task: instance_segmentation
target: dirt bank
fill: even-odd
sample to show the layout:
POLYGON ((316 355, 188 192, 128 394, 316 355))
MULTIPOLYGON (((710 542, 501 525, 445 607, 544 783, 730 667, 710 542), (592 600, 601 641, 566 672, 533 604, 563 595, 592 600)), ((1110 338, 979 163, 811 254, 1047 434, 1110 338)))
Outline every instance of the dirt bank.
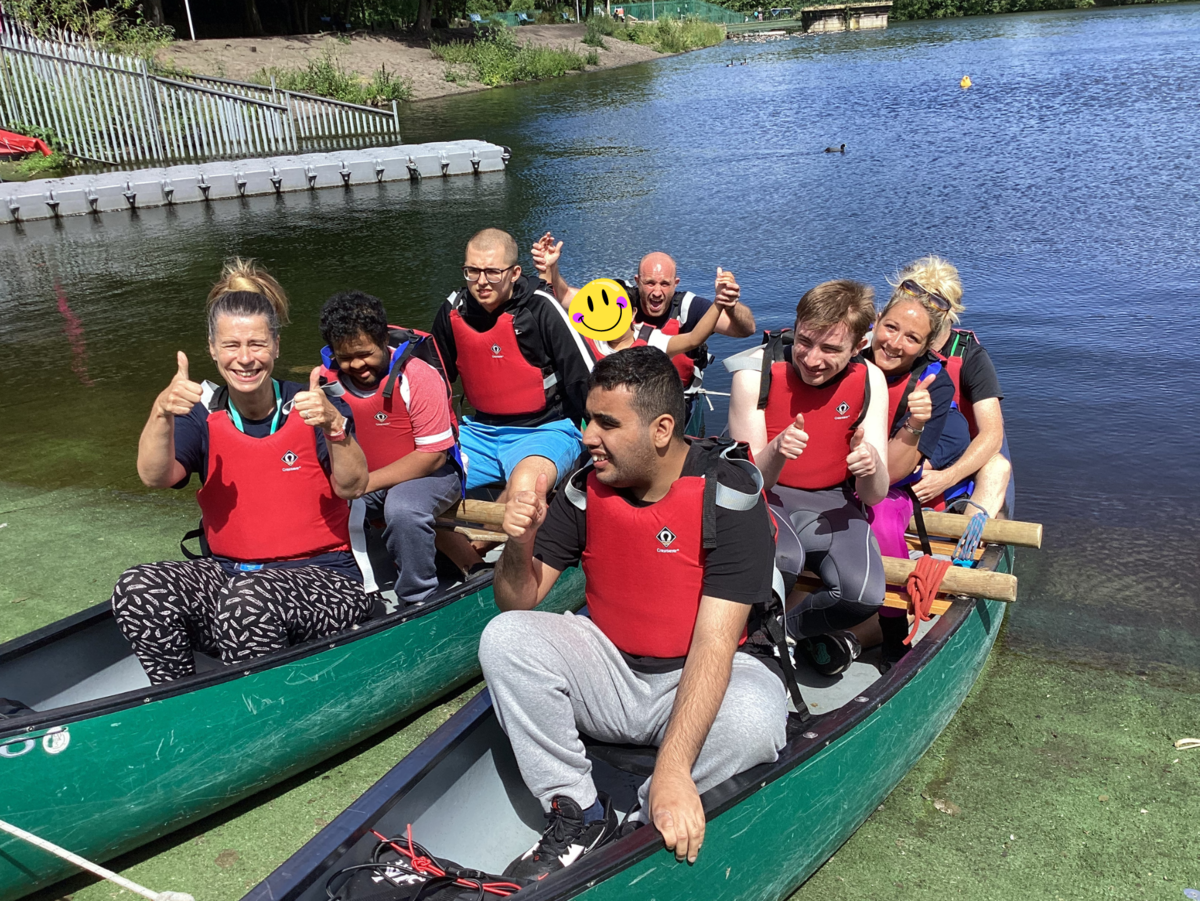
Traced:
MULTIPOLYGON (((332 52, 344 69, 367 76, 384 66, 391 72, 412 80, 414 100, 420 100, 484 89, 483 85, 473 82, 458 84, 445 80, 445 64, 433 57, 427 46, 400 38, 359 33, 349 37, 324 34, 320 35, 190 41, 179 41, 160 53, 158 59, 197 74, 245 80, 263 68, 301 68, 327 51, 332 52)), ((538 25, 519 28, 519 40, 535 45, 572 49, 585 54, 592 49, 580 43, 585 31, 583 25, 538 25)), ((643 46, 610 38, 605 41, 607 48, 598 50, 599 69, 611 68, 658 58, 663 55, 643 46)))

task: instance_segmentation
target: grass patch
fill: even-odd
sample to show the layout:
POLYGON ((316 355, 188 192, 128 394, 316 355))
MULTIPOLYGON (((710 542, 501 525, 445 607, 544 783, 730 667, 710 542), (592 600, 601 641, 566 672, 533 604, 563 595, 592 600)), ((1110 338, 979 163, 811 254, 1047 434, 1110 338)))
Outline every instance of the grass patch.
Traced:
POLYGON ((594 66, 599 66, 599 54, 597 50, 593 49, 588 51, 586 58, 587 65, 594 66))
POLYGON ((273 75, 277 89, 316 95, 365 106, 388 107, 392 101, 408 101, 412 99, 413 91, 411 80, 387 72, 383 65, 369 80, 343 69, 333 55, 328 51, 319 58, 310 60, 304 69, 265 68, 251 76, 251 81, 268 86, 273 75))
POLYGON ((491 86, 559 77, 573 70, 583 70, 588 62, 581 53, 566 49, 526 46, 518 43, 513 29, 498 29, 488 36, 471 42, 456 42, 430 45, 433 55, 447 64, 447 80, 453 80, 465 72, 475 81, 491 86))
POLYGON ((662 18, 654 22, 641 22, 622 25, 611 19, 599 17, 589 20, 584 42, 593 43, 588 39, 602 40, 604 35, 650 47, 661 53, 679 53, 720 44, 725 40, 726 32, 723 25, 691 17, 683 19, 662 18))

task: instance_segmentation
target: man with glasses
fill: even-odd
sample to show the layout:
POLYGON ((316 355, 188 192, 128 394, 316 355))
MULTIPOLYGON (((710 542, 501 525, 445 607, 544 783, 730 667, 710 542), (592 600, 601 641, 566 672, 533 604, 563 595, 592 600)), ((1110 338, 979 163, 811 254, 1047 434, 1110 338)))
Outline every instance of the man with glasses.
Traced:
POLYGON ((469 240, 466 249, 463 270, 466 286, 453 291, 437 312, 431 331, 441 350, 448 379, 461 378, 464 394, 476 414, 463 420, 459 441, 466 470, 467 489, 503 482, 507 486, 500 499, 515 491, 532 491, 540 474, 552 485, 570 472, 583 447, 578 424, 582 419, 591 360, 581 337, 570 325, 566 313, 539 279, 521 274, 514 237, 498 229, 484 229, 469 240))

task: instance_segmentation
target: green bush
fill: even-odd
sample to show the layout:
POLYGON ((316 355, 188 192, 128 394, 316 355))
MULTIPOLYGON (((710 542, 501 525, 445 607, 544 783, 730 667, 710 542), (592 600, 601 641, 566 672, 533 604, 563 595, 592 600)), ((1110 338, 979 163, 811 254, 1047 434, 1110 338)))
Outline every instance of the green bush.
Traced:
POLYGON ((610 19, 589 19, 589 29, 595 21, 597 35, 603 34, 653 48, 660 53, 679 53, 723 43, 725 36, 724 25, 708 22, 697 18, 689 17, 684 19, 661 18, 653 22, 641 22, 621 25, 610 19))
POLYGON ((268 86, 274 76, 276 87, 282 90, 316 95, 365 106, 388 107, 392 101, 408 101, 412 99, 412 81, 387 72, 384 65, 366 82, 360 76, 344 71, 331 52, 327 51, 320 58, 310 61, 305 69, 263 69, 251 76, 251 81, 268 86))
MULTIPOLYGON (((896 0, 890 17, 898 21, 918 19, 944 18, 997 13, 1024 12, 1057 9, 1086 9, 1094 7, 1096 0, 896 0)), ((1122 0, 1122 2, 1157 2, 1157 0, 1122 0)))
POLYGON ((4 7, 7 13, 21 21, 40 37, 51 38, 56 30, 65 29, 95 41, 108 50, 149 59, 160 49, 172 43, 175 34, 171 28, 154 26, 143 18, 141 5, 135 0, 109 0, 104 6, 92 9, 86 0, 6 0, 4 7))
POLYGON ((599 66, 599 54, 597 50, 593 49, 588 52, 586 56, 586 61, 587 65, 595 66, 599 66))
POLYGON ((607 49, 604 39, 605 33, 596 25, 602 21, 612 21, 610 20, 604 20, 594 17, 588 20, 582 42, 586 45, 602 49, 607 49))
POLYGON ((518 43, 513 29, 505 28, 496 31, 487 37, 470 42, 455 41, 448 44, 431 44, 433 55, 447 64, 447 79, 451 80, 451 71, 457 76, 461 74, 460 67, 470 73, 474 80, 489 86, 559 77, 573 70, 583 70, 587 63, 584 56, 572 50, 526 46, 518 43))

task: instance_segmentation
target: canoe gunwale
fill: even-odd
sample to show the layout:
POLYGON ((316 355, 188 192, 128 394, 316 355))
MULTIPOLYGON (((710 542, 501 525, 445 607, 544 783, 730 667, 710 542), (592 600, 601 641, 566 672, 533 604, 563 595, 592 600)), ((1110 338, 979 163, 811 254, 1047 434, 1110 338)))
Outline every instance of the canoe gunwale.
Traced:
MULTIPOLYGON (((53 708, 0 722, 0 743, 33 731, 64 725, 179 696, 292 663, 344 646, 420 619, 490 588, 494 571, 490 569, 458 585, 434 602, 371 619, 357 627, 325 638, 308 641, 265 656, 154 686, 145 687, 76 704, 53 708)), ((0 645, 0 661, 14 660, 112 616, 110 603, 103 602, 0 645)))
MULTIPOLYGON (((405 798, 418 782, 483 724, 492 706, 490 691, 485 687, 312 839, 293 854, 246 895, 242 901, 294 901, 326 875, 330 867, 372 828, 384 815, 405 798)), ((700 797, 709 823, 773 781, 777 781, 857 727, 904 688, 936 657, 984 602, 957 596, 950 608, 926 634, 916 649, 892 668, 888 674, 867 689, 866 702, 852 702, 827 714, 815 715, 799 729, 789 724, 789 739, 776 762, 757 766, 709 790, 700 797)), ((576 864, 522 890, 513 897, 565 899, 575 896, 662 850, 662 837, 655 829, 641 829, 581 859, 576 864)), ((1010 549, 993 544, 976 566, 995 570, 1010 549)))

